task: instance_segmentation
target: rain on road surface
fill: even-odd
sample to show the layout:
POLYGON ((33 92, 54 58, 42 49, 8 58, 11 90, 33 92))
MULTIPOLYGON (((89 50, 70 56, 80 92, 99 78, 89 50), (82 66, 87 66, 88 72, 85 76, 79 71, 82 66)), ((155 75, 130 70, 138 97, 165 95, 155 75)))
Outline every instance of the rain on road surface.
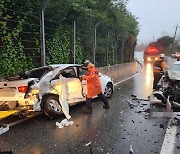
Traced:
POLYGON ((130 79, 116 85, 113 97, 109 101, 111 109, 105 110, 102 108, 103 104, 97 99, 93 101, 93 111, 92 115, 84 115, 81 111, 85 105, 82 103, 72 107, 70 107, 70 114, 74 123, 71 127, 65 127, 61 129, 55 126, 56 121, 62 121, 65 117, 63 116, 57 119, 51 119, 43 115, 37 117, 10 127, 10 130, 0 136, 0 151, 13 151, 14 154, 81 154, 128 154, 133 149, 134 154, 147 154, 160 153, 167 126, 168 119, 164 118, 158 118, 145 115, 147 112, 143 112, 147 107, 148 101, 140 101, 140 104, 132 100, 132 94, 136 95, 138 98, 145 99, 152 93, 152 64, 145 64, 142 71, 130 79), (128 103, 133 103, 137 105, 131 108, 128 103))

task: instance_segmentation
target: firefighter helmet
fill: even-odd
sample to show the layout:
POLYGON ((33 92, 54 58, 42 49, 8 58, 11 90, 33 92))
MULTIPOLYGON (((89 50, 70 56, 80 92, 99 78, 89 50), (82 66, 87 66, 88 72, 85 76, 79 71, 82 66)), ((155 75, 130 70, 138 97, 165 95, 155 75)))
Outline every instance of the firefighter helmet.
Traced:
POLYGON ((160 54, 160 58, 165 58, 165 54, 160 54))
POLYGON ((92 63, 87 59, 83 61, 82 65, 86 67, 88 66, 88 64, 92 63))

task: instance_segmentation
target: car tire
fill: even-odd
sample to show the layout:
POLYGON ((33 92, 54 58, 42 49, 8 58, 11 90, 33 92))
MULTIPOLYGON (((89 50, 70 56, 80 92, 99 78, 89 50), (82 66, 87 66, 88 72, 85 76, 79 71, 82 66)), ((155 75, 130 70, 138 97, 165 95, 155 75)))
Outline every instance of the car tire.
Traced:
POLYGON ((59 97, 56 95, 48 95, 50 96, 46 96, 44 99, 44 106, 43 110, 44 108, 44 113, 49 116, 51 117, 55 117, 59 116, 63 114, 62 109, 62 107, 59 101, 59 97))
POLYGON ((107 98, 110 98, 113 94, 113 87, 111 83, 108 83, 105 88, 104 92, 104 96, 107 98))

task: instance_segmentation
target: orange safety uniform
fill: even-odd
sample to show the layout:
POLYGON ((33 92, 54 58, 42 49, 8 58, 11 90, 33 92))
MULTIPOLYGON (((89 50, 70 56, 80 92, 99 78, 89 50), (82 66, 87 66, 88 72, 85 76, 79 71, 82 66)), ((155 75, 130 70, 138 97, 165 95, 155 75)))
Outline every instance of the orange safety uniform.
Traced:
POLYGON ((155 63, 153 68, 153 72, 156 73, 160 73, 161 71, 165 72, 166 67, 166 63, 163 61, 158 61, 156 62, 155 63), (157 65, 155 64, 158 63, 157 65))
POLYGON ((87 74, 81 78, 83 79, 81 80, 87 80, 87 98, 91 98, 101 93, 102 91, 102 89, 99 77, 98 76, 98 70, 93 66, 89 68, 87 74))
POLYGON ((159 86, 158 88, 158 84, 160 80, 162 77, 162 75, 166 73, 166 65, 165 61, 161 59, 161 60, 155 62, 153 68, 154 79, 153 82, 153 88, 154 90, 158 90, 159 86))

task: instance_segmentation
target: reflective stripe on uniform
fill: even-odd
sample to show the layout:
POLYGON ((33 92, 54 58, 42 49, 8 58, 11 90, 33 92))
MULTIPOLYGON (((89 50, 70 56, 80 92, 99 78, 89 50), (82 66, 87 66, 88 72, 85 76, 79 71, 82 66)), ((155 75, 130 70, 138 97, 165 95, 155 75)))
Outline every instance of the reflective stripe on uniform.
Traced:
POLYGON ((162 69, 158 67, 154 67, 154 69, 159 70, 160 70, 162 69))
POLYGON ((157 67, 153 67, 153 72, 158 73, 160 73, 161 72, 161 68, 157 67))

